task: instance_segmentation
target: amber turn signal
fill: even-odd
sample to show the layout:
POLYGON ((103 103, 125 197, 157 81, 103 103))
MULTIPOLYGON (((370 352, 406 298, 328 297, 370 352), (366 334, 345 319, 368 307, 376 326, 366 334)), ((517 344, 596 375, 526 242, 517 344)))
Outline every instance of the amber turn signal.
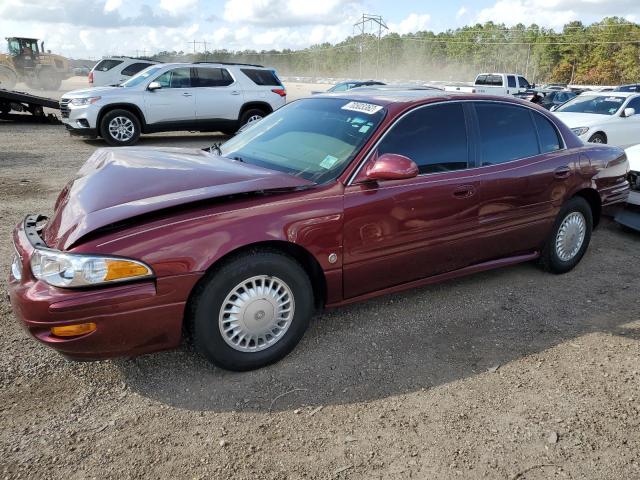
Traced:
POLYGON ((107 271, 103 281, 110 281, 122 279, 149 275, 149 269, 140 263, 124 260, 106 260, 107 271))
POLYGON ((56 336, 61 337, 70 337, 83 335, 92 332, 96 330, 96 324, 91 322, 86 323, 71 325, 59 326, 51 328, 51 333, 56 336))

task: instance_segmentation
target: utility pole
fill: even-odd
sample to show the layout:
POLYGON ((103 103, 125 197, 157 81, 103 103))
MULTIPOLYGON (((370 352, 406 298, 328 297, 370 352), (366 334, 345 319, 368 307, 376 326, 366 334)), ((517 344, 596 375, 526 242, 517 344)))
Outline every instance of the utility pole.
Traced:
POLYGON ((362 19, 353 25, 354 34, 357 30, 359 33, 359 54, 360 56, 359 61, 360 79, 362 79, 362 63, 363 43, 366 27, 371 27, 371 30, 374 34, 377 27, 377 50, 376 73, 376 77, 379 77, 380 57, 380 46, 383 29, 388 31, 389 29, 381 15, 363 14, 362 19))

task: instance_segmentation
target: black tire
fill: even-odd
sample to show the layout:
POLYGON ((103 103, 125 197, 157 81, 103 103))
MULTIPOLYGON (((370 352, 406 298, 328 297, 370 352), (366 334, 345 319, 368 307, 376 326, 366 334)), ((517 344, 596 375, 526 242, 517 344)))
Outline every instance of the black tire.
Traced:
POLYGON ((588 202, 582 197, 574 197, 564 204, 559 213, 541 254, 540 263, 545 270, 556 274, 560 274, 568 272, 574 268, 581 260, 589 245, 593 227, 593 217, 591 208, 588 202), (574 213, 580 213, 585 222, 584 231, 584 238, 578 251, 569 259, 562 259, 559 255, 558 249, 556 243, 560 229, 564 221, 574 213))
POLYGON ((59 73, 54 70, 50 68, 45 68, 38 73, 38 77, 37 81, 39 89, 50 91, 57 91, 61 85, 62 79, 59 73))
POLYGON ((247 124, 251 119, 255 117, 259 117, 263 118, 268 115, 264 110, 257 108, 250 108, 244 112, 241 116, 239 120, 239 128, 240 128, 247 124))
POLYGON ((137 116, 128 110, 118 109, 110 111, 103 116, 99 127, 101 136, 109 145, 116 146, 127 146, 135 144, 139 138, 141 131, 141 125, 137 116), (109 129, 110 122, 118 118, 128 119, 133 126, 133 132, 131 137, 124 140, 118 139, 117 137, 113 136, 109 129))
POLYGON ((13 90, 18 80, 17 76, 15 72, 9 68, 4 66, 0 66, 0 89, 13 90))
POLYGON ((594 134, 589 138, 588 142, 593 143, 607 144, 607 139, 605 135, 603 133, 599 132, 594 134))
MULTIPOLYGON (((220 367, 235 371, 244 371, 256 369, 269 365, 285 357, 299 342, 307 329, 314 310, 314 297, 311 281, 302 266, 294 259, 277 251, 257 250, 235 258, 225 263, 205 278, 197 288, 190 303, 189 313, 190 329, 196 348, 208 359, 220 367), (220 328, 221 322, 220 317, 226 300, 241 283, 261 275, 266 275, 271 280, 283 282, 289 288, 292 295, 293 313, 288 326, 280 338, 269 347, 260 346, 258 351, 239 351, 239 346, 234 348, 228 342, 233 334, 227 336, 229 340, 225 340, 220 328)), ((259 322, 264 311, 260 310, 255 313, 255 317, 249 316, 243 319, 259 322)), ((252 340, 245 347, 257 348, 258 343, 252 340)), ((263 299, 256 299, 246 305, 254 305, 263 299)))

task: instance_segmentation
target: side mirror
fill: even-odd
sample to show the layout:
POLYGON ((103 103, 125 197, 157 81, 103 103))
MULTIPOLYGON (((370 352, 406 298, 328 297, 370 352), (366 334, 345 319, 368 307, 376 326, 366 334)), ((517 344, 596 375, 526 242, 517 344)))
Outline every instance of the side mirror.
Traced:
POLYGON ((162 85, 158 82, 154 81, 150 83, 147 88, 150 91, 154 91, 160 89, 162 89, 162 85))
POLYGON ((630 117, 634 115, 635 115, 636 112, 634 108, 625 108, 623 112, 623 117, 630 117))
POLYGON ((368 181, 400 180, 413 178, 417 176, 419 172, 417 165, 409 158, 402 155, 386 153, 378 157, 366 166, 362 180, 368 181))

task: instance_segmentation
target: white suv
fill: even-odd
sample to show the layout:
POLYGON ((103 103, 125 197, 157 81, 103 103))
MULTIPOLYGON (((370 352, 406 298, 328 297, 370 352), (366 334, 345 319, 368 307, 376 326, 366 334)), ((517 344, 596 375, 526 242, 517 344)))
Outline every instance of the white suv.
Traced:
POLYGON ((118 146, 131 145, 137 141, 141 133, 151 133, 169 131, 220 131, 229 135, 245 124, 262 118, 286 103, 286 92, 274 70, 257 65, 221 63, 178 63, 153 65, 117 87, 104 87, 72 91, 62 96, 60 106, 63 121, 71 134, 93 137, 101 136, 110 145, 118 146))
POLYGON ((127 57, 105 57, 96 64, 91 70, 88 75, 89 86, 93 87, 118 85, 128 80, 135 75, 149 66, 161 63, 156 61, 127 57))

